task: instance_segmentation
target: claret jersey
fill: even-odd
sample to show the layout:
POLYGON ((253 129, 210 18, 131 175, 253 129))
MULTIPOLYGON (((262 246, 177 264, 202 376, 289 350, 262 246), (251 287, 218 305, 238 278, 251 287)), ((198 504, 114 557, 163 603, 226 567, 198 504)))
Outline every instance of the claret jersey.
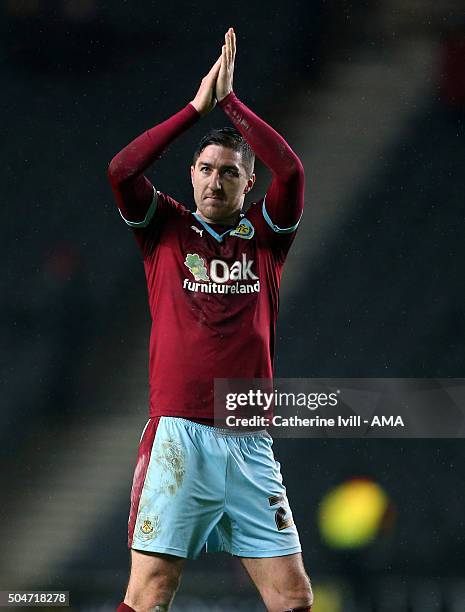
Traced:
POLYGON ((289 228, 278 228, 269 217, 266 207, 266 197, 251 205, 236 227, 210 225, 169 196, 154 190, 153 200, 143 222, 132 222, 123 218, 132 229, 143 256, 152 324, 150 343, 149 367, 151 416, 179 416, 189 418, 213 419, 214 378, 271 378, 275 345, 275 331, 278 312, 280 278, 283 264, 299 223, 289 228))
POLYGON ((151 416, 175 416, 214 421, 214 378, 272 378, 279 288, 282 267, 302 214, 304 203, 304 170, 301 161, 279 134, 231 92, 217 104, 273 176, 265 197, 251 205, 235 227, 210 225, 169 196, 156 190, 144 172, 151 167, 173 141, 201 118, 191 102, 172 116, 139 135, 113 158, 108 169, 108 176, 121 215, 133 231, 143 256, 152 321, 149 366, 151 416))

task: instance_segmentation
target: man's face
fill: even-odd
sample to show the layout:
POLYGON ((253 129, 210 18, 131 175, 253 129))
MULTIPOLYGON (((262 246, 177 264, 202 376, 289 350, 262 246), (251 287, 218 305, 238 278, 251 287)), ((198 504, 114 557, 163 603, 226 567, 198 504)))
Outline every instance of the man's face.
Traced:
POLYGON ((243 205, 245 195, 253 186, 255 179, 255 175, 248 175, 243 164, 241 153, 220 145, 210 144, 200 154, 194 166, 191 166, 191 177, 194 190, 194 198, 197 208, 197 212, 203 220, 212 223, 236 224, 243 205))

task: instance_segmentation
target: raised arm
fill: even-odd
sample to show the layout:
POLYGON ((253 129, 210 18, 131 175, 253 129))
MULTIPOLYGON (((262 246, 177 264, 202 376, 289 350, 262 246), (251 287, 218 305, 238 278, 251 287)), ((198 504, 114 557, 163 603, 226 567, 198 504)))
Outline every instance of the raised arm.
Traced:
POLYGON ((212 110, 216 103, 214 92, 215 84, 221 62, 220 57, 212 67, 208 74, 203 78, 195 98, 180 111, 163 122, 153 127, 140 135, 117 154, 109 164, 108 177, 119 208, 124 219, 131 222, 143 224, 154 198, 154 189, 150 181, 143 173, 156 161, 171 142, 195 123, 199 118, 212 110))
POLYGON ((272 223, 279 229, 288 229, 295 226, 299 221, 303 211, 304 199, 304 170, 300 160, 287 143, 275 130, 253 112, 237 98, 232 89, 235 54, 236 49, 234 32, 231 27, 226 34, 225 41, 222 51, 222 62, 216 85, 216 94, 219 104, 232 123, 247 141, 259 159, 269 168, 273 175, 272 182, 267 192, 266 199, 266 211, 272 223))

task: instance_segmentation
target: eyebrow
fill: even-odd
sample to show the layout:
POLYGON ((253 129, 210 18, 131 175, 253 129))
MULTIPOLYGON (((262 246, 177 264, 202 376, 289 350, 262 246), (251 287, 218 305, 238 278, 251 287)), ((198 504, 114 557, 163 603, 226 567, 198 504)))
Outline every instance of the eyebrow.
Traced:
MULTIPOLYGON (((221 170, 226 169, 230 169, 240 172, 240 168, 238 166, 232 165, 224 165, 220 167, 221 170)), ((200 161, 199 164, 199 165, 204 166, 206 166, 210 168, 214 166, 208 162, 204 161, 200 161)))

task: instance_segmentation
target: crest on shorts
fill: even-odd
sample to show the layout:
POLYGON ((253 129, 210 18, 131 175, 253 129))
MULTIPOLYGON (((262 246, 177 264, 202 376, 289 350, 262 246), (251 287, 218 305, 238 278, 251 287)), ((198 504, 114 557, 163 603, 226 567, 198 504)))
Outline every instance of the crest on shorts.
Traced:
POLYGON ((139 518, 139 535, 142 539, 147 540, 151 539, 157 536, 160 532, 160 521, 159 517, 155 515, 151 516, 144 515, 139 518))
POLYGON ((149 519, 145 519, 141 527, 141 531, 146 535, 153 532, 153 527, 152 523, 149 519))

